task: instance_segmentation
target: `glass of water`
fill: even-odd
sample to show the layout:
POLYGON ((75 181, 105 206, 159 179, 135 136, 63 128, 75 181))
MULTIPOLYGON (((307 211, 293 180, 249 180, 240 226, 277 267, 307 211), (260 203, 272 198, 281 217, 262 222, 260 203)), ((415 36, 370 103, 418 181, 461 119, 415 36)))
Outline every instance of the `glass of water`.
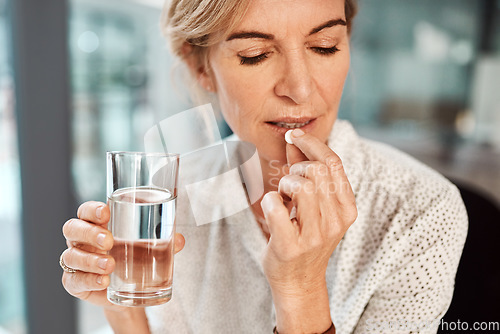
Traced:
POLYGON ((114 238, 114 244, 109 253, 116 261, 115 269, 111 275, 107 295, 108 299, 113 303, 124 306, 149 306, 162 304, 171 300, 174 256, 175 216, 179 162, 179 154, 131 152, 107 152, 107 194, 111 215, 108 227, 114 238))

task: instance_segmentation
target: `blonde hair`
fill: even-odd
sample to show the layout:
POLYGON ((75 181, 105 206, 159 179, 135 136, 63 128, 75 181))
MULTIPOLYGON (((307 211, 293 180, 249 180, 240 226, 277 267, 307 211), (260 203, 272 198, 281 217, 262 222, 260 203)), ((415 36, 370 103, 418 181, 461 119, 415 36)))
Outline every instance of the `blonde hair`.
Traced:
MULTIPOLYGON (((163 34, 169 42, 172 52, 177 56, 185 60, 188 57, 193 57, 193 60, 197 62, 199 66, 208 66, 208 47, 224 40, 227 36, 244 16, 246 12, 251 0, 166 0, 164 6, 161 17, 161 29, 163 34), (190 53, 186 54, 182 51, 186 43, 191 46, 190 53)), ((357 0, 345 0, 345 11, 348 33, 351 32, 353 19, 357 12, 357 0)), ((196 101, 201 103, 208 101, 201 96, 202 101, 196 101)), ((200 96, 195 99, 200 100, 200 96)), ((196 95, 200 95, 199 91, 196 95)))

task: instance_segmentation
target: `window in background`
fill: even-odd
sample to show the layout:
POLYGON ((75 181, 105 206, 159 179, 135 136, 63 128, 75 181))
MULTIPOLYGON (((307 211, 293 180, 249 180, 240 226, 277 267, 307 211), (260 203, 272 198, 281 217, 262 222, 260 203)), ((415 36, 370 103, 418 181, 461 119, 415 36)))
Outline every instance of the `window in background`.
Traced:
POLYGON ((352 64, 339 116, 350 120, 359 128, 373 135, 373 131, 395 140, 419 140, 432 137, 441 145, 448 147, 460 144, 463 140, 500 147, 500 136, 492 129, 500 127, 499 106, 494 87, 500 87, 498 71, 500 63, 500 0, 482 0, 478 1, 458 0, 434 1, 430 0, 414 1, 383 0, 377 1, 359 0, 360 10, 355 22, 352 40, 352 64))
POLYGON ((73 141, 74 145, 73 172, 79 200, 97 199, 104 200, 105 154, 106 150, 141 150, 145 131, 155 123, 165 118, 170 114, 184 110, 183 97, 177 97, 171 87, 169 71, 170 60, 158 26, 160 10, 128 1, 97 1, 81 0, 72 2, 70 21, 70 34, 71 73, 73 101, 73 141))
POLYGON ((444 0, 440 1, 428 0, 401 1, 397 0, 359 0, 359 13, 355 20, 351 44, 351 71, 347 81, 338 117, 351 120, 361 135, 396 146, 436 169, 448 177, 481 188, 500 200, 500 104, 500 0, 444 0))
POLYGON ((0 224, 2 231, 0 235, 0 333, 7 331, 11 333, 25 333, 26 329, 24 309, 24 294, 22 270, 20 214, 21 210, 20 191, 20 171, 18 158, 16 125, 14 111, 14 97, 11 65, 9 61, 9 51, 7 5, 7 0, 0 0, 0 190, 0 224))
POLYGON ((479 55, 478 49, 481 31, 481 1, 457 0, 434 1, 430 0, 414 1, 383 0, 379 1, 360 0, 360 11, 355 23, 352 41, 352 71, 346 89, 347 98, 342 109, 342 115, 361 127, 380 128, 399 136, 412 137, 427 136, 431 133, 440 135, 443 141, 455 141, 455 121, 458 115, 467 111, 471 101, 471 82, 474 65, 479 55))

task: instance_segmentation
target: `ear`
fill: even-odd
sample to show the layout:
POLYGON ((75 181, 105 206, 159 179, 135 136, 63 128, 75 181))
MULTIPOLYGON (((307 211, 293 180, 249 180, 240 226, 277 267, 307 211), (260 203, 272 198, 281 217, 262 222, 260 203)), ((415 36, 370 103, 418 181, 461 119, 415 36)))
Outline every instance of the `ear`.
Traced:
POLYGON ((210 69, 204 64, 200 58, 200 56, 195 53, 192 45, 186 42, 182 45, 181 51, 182 57, 187 65, 192 76, 195 78, 199 85, 209 92, 215 92, 215 88, 214 81, 210 73, 210 69))

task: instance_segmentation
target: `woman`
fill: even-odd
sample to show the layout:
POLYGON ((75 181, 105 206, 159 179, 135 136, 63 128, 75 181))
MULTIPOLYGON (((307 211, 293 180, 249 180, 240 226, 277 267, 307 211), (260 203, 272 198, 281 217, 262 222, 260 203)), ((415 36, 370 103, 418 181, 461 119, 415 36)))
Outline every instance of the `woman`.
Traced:
MULTIPOLYGON (((353 0, 268 0, 226 1, 176 0, 165 6, 163 26, 174 51, 187 64, 192 76, 204 90, 216 96, 226 121, 240 139, 255 145, 259 153, 266 195, 249 210, 214 223, 195 228, 179 223, 180 230, 186 237, 186 247, 176 258, 174 297, 168 304, 146 310, 115 306, 106 300, 106 288, 115 263, 106 253, 114 242, 106 227, 110 211, 104 203, 86 202, 78 209, 78 218, 65 223, 63 231, 69 248, 63 255, 64 264, 77 271, 63 274, 63 284, 70 294, 103 307, 108 320, 117 333, 223 333, 230 332, 267 333, 274 329, 280 333, 357 333, 368 331, 388 331, 390 324, 405 332, 423 330, 444 315, 452 298, 454 277, 467 231, 466 213, 457 189, 436 173, 403 154, 385 146, 358 138, 348 123, 335 120, 349 66, 349 34, 356 7, 353 0), (292 144, 285 144, 284 133, 293 127, 292 144), (289 219, 292 206, 297 218, 289 219)), ((187 177, 200 165, 185 163, 181 169, 187 177)), ((176 252, 184 248, 184 237, 176 235, 176 252)), ((181 212, 177 219, 190 216, 187 212, 181 212)))

